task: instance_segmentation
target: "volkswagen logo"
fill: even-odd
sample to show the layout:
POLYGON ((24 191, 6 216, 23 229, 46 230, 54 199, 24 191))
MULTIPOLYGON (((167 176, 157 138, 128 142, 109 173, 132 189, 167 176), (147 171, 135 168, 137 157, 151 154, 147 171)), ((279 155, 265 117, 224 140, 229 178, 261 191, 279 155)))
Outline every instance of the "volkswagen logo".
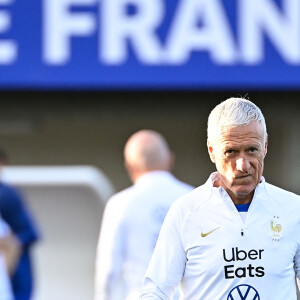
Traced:
POLYGON ((260 300, 260 297, 256 289, 249 285, 243 284, 235 287, 231 290, 227 298, 227 300, 260 300))

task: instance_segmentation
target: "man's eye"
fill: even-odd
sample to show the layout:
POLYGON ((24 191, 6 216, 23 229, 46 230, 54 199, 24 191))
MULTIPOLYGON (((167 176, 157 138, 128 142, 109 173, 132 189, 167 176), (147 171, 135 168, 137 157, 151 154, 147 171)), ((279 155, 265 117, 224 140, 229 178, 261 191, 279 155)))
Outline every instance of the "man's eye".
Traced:
POLYGON ((227 150, 226 149, 225 155, 229 156, 233 154, 234 154, 235 151, 231 149, 227 150))
POLYGON ((252 153, 257 151, 258 149, 254 147, 252 147, 248 150, 251 152, 252 152, 252 153))

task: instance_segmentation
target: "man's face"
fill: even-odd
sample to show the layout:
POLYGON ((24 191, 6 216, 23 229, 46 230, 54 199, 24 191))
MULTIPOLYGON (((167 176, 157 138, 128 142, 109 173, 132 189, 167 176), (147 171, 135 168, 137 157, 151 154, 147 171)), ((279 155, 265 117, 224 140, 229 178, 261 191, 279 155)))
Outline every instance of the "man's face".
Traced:
POLYGON ((231 197, 233 201, 237 204, 247 203, 251 201, 254 193, 254 191, 260 180, 263 172, 264 162, 264 158, 267 152, 267 143, 264 143, 264 135, 262 126, 259 122, 253 121, 249 125, 232 128, 223 128, 220 134, 213 143, 208 142, 208 148, 211 159, 216 165, 217 170, 220 175, 220 180, 216 184, 224 187, 231 197))

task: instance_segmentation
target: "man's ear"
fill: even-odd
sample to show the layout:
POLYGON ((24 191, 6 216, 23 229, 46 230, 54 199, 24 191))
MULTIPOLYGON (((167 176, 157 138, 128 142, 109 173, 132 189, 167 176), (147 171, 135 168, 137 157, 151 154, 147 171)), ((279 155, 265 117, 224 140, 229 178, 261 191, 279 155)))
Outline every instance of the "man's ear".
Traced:
POLYGON ((212 162, 215 163, 215 157, 214 150, 212 144, 208 139, 207 142, 207 146, 209 155, 212 162))
POLYGON ((167 169, 167 170, 172 171, 175 163, 175 153, 174 153, 171 151, 170 151, 168 160, 167 169))
POLYGON ((124 166, 126 170, 128 175, 132 182, 134 182, 135 178, 135 173, 134 169, 131 165, 131 164, 125 161, 124 164, 124 166))
POLYGON ((267 153, 268 141, 268 137, 266 137, 265 147, 264 151, 265 149, 264 156, 265 157, 267 153))

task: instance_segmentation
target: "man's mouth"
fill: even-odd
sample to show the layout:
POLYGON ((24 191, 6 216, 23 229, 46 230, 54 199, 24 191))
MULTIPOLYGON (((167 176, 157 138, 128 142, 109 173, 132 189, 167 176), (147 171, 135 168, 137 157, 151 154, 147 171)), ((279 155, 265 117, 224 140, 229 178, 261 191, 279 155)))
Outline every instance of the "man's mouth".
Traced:
POLYGON ((245 175, 237 176, 233 179, 245 179, 252 176, 250 175, 252 174, 247 174, 245 175))

